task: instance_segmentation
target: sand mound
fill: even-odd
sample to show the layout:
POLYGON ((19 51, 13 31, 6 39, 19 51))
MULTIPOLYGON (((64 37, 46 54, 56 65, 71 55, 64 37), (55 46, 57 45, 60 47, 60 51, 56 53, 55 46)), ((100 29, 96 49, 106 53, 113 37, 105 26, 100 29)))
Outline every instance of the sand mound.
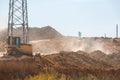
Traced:
POLYGON ((49 26, 45 26, 47 27, 37 28, 30 28, 30 40, 34 40, 47 39, 51 39, 61 37, 63 36, 57 31, 53 28, 49 26))
POLYGON ((106 56, 107 56, 105 53, 99 50, 95 50, 97 51, 94 51, 89 54, 92 58, 101 59, 105 57, 106 56))
POLYGON ((44 56, 45 58, 53 63, 55 67, 59 67, 70 68, 68 67, 75 68, 81 68, 79 69, 86 68, 109 68, 112 66, 108 64, 107 63, 96 60, 86 55, 77 53, 78 52, 65 52, 63 51, 57 54, 48 55, 44 56))
MULTIPOLYGON (((32 27, 28 30, 30 31, 29 34, 30 41, 33 40, 47 39, 51 39, 59 37, 62 37, 62 34, 61 34, 53 28, 50 26, 46 26, 41 28, 33 27, 32 27)), ((0 40, 2 41, 6 41, 7 35, 7 29, 3 29, 5 30, 0 31, 1 35, 0 33, 0 40)), ((14 33, 16 33, 13 35, 17 36, 21 36, 22 38, 22 28, 20 27, 18 28, 16 28, 14 33)))

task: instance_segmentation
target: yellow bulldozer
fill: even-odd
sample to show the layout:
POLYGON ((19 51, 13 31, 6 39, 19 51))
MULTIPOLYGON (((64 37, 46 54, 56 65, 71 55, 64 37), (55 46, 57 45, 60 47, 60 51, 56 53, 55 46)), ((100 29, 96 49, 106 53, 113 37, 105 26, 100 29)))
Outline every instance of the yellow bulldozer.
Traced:
POLYGON ((21 43, 21 39, 22 38, 18 37, 9 36, 7 40, 7 45, 6 50, 8 55, 14 55, 12 56, 23 55, 27 55, 32 56, 32 45, 30 44, 23 44, 21 43))

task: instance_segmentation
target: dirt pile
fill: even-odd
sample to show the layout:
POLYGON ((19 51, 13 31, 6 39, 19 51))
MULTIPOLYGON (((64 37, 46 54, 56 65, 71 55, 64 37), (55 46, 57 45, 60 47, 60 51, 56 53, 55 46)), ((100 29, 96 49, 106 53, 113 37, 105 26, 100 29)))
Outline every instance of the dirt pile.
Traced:
POLYGON ((104 52, 97 50, 98 51, 91 52, 89 55, 90 57, 96 60, 105 61, 104 59, 108 58, 107 57, 107 56, 104 52))
POLYGON ((93 52, 88 54, 89 57, 97 61, 103 62, 108 64, 112 66, 112 67, 119 68, 120 68, 120 54, 118 53, 109 54, 105 54, 104 52, 99 51, 95 51, 93 52))
POLYGON ((120 54, 104 54, 104 53, 100 51, 96 51, 92 54, 83 52, 84 51, 74 52, 66 52, 62 51, 62 52, 55 54, 47 55, 43 55, 42 58, 46 60, 50 63, 51 66, 48 67, 51 67, 52 65, 52 68, 60 70, 58 69, 74 69, 77 70, 75 69, 79 70, 77 71, 86 69, 95 70, 95 69, 102 70, 109 70, 113 69, 117 70, 120 69, 120 54))
MULTIPOLYGON (((66 52, 62 51, 62 52, 56 54, 46 55, 37 55, 33 57, 24 56, 20 57, 4 57, 0 58, 0 77, 1 80, 7 80, 9 78, 11 80, 18 78, 20 78, 22 80, 27 76, 33 76, 37 74, 43 74, 53 70, 57 72, 60 76, 63 75, 68 76, 74 80, 75 80, 80 77, 80 76, 84 76, 82 74, 86 75, 90 74, 95 75, 97 75, 98 79, 101 77, 102 79, 103 77, 106 78, 108 76, 112 78, 106 79, 111 80, 119 80, 119 76, 118 76, 120 73, 120 66, 117 65, 120 63, 119 59, 116 58, 120 58, 120 56, 114 54, 113 56, 112 54, 106 55, 105 53, 106 57, 109 57, 109 60, 105 62, 105 61, 100 60, 97 58, 93 58, 97 56, 98 56, 97 53, 102 57, 104 54, 103 52, 99 51, 94 51, 92 55, 84 52, 83 51, 73 52, 66 52), (116 61, 115 63, 109 63, 110 57, 113 57, 113 62, 116 61), (93 54, 95 54, 94 57, 93 56, 93 54), (115 74, 116 76, 116 77, 114 76, 115 74), (117 61, 117 64, 116 63, 117 61)), ((100 80, 102 80, 101 78, 100 80)), ((80 79, 77 79, 78 80, 80 79)))
POLYGON ((44 58, 50 61, 55 65, 53 66, 57 68, 58 67, 68 68, 83 69, 83 68, 87 69, 91 68, 92 70, 92 68, 94 69, 98 69, 101 68, 99 69, 104 68, 111 68, 111 65, 108 64, 104 62, 98 61, 100 60, 94 60, 96 59, 92 58, 88 55, 82 54, 84 53, 70 52, 65 52, 63 51, 58 54, 46 55, 44 58))
MULTIPOLYGON (((53 28, 50 26, 44 26, 46 27, 39 28, 35 27, 31 27, 29 30, 29 35, 30 41, 34 40, 47 39, 54 39, 52 38, 62 37, 62 34, 61 34, 53 28)), ((0 41, 6 41, 7 35, 7 29, 3 29, 5 30, 0 31, 1 35, 0 33, 0 41)), ((17 36, 20 36, 21 38, 22 34, 22 28, 20 27, 18 28, 16 28, 14 33, 16 33, 13 35, 17 36)))
POLYGON ((52 39, 60 37, 62 37, 62 34, 61 34, 53 28, 50 26, 45 26, 47 27, 37 28, 30 28, 30 40, 34 40, 47 39, 52 39))

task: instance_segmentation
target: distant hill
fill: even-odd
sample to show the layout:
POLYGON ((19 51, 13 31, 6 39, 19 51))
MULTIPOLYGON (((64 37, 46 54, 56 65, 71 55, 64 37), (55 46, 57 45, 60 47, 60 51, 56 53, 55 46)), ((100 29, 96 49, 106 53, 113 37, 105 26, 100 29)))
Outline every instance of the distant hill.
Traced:
MULTIPOLYGON (((35 27, 31 27, 29 33, 29 35, 30 41, 35 40, 47 39, 51 39, 55 38, 62 37, 62 34, 61 34, 53 28, 50 26, 46 26, 41 28, 35 27)), ((5 41, 7 36, 7 29, 3 29, 5 30, 0 31, 0 39, 1 41, 5 41)), ((22 27, 18 27, 20 28, 16 28, 15 33, 15 35, 20 36, 22 36, 22 27)))
POLYGON ((37 28, 30 28, 30 40, 34 40, 47 39, 51 39, 55 38, 62 37, 62 34, 61 34, 53 28, 49 26, 45 26, 47 27, 37 28))

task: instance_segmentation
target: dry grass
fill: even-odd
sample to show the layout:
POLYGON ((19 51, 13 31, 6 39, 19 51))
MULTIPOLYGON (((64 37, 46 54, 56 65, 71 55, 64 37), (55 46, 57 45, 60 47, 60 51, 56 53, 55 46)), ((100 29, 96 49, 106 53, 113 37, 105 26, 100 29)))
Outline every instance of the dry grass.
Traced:
POLYGON ((30 62, 15 60, 11 60, 9 61, 0 61, 0 80, 9 80, 7 79, 12 80, 16 80, 18 78, 23 79, 27 76, 30 75, 34 75, 38 73, 39 71, 38 66, 36 66, 34 62, 30 62))
POLYGON ((58 78, 58 73, 53 71, 54 72, 51 72, 41 73, 35 76, 31 76, 26 78, 25 80, 66 80, 65 76, 59 77, 58 78))
POLYGON ((79 72, 79 74, 74 74, 70 75, 72 74, 68 75, 70 74, 67 75, 63 73, 61 74, 57 72, 53 72, 55 71, 51 72, 41 73, 35 76, 30 76, 25 79, 26 80, 120 80, 119 74, 120 74, 120 73, 118 73, 116 73, 120 71, 114 71, 116 70, 112 71, 114 70, 104 71, 99 71, 101 70, 96 71, 92 71, 88 70, 90 71, 85 70, 84 72, 79 72))

